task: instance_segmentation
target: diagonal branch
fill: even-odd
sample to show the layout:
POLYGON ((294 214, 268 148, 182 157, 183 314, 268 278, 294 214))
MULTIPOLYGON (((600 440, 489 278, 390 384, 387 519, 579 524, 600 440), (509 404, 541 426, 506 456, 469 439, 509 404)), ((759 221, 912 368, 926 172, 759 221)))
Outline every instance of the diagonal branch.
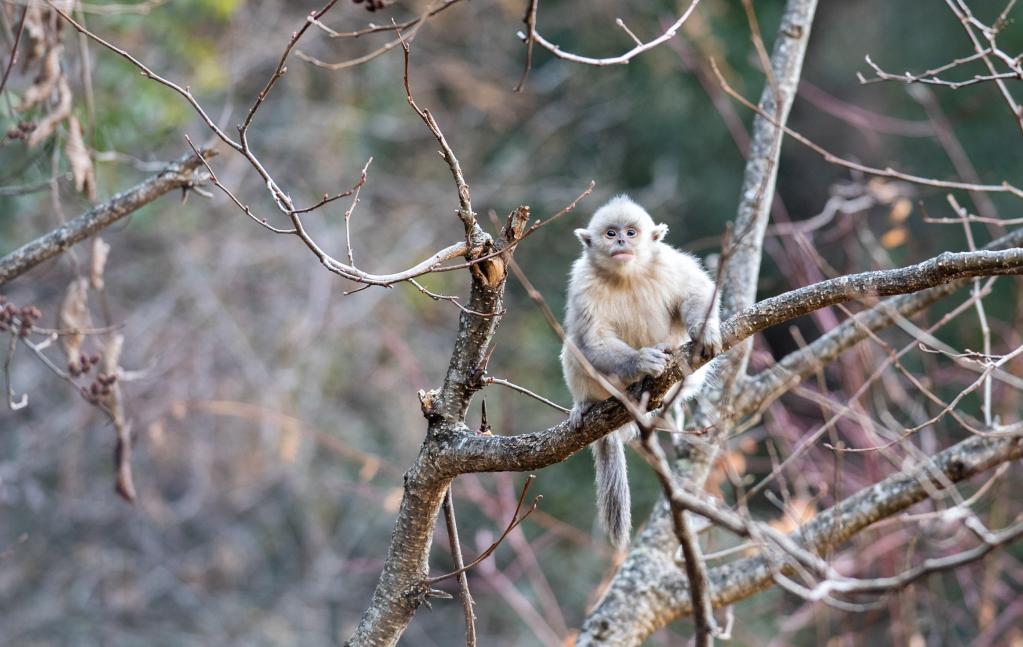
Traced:
MULTIPOLYGON (((110 200, 92 208, 63 225, 12 252, 0 260, 0 286, 43 262, 61 253, 74 245, 153 201, 173 189, 187 189, 202 183, 208 178, 203 172, 197 172, 203 164, 202 160, 190 153, 169 164, 160 172, 137 185, 114 196, 110 200)), ((209 157, 216 153, 207 149, 202 155, 209 157)))
MULTIPOLYGON (((929 497, 940 483, 932 477, 938 472, 954 484, 989 470, 1000 464, 1023 457, 1023 447, 1018 438, 996 438, 971 437, 945 450, 930 460, 909 471, 897 473, 853 495, 817 516, 790 536, 803 547, 819 553, 830 547, 839 545, 877 521, 891 516, 929 497)), ((676 568, 641 573, 631 581, 639 585, 626 593, 612 584, 612 594, 605 597, 584 624, 577 645, 603 644, 638 645, 654 630, 678 618, 691 614, 693 607, 685 574, 676 568), (622 608, 638 608, 655 611, 642 622, 628 621, 620 616, 622 608)), ((714 606, 721 607, 749 597, 770 586, 777 570, 772 560, 758 554, 709 571, 714 606)))
MULTIPOLYGON (((961 279, 911 294, 895 297, 884 301, 868 311, 858 313, 811 343, 781 359, 778 363, 752 378, 731 404, 733 416, 740 418, 762 409, 779 396, 830 362, 841 353, 863 340, 871 333, 888 327, 901 317, 911 316, 966 285, 966 281, 961 279)), ((984 249, 988 250, 1017 247, 1023 244, 1023 230, 1016 230, 988 244, 984 249)))
MULTIPOLYGON (((990 275, 1023 274, 1023 247, 1008 250, 947 253, 916 265, 894 270, 862 273, 825 281, 766 299, 724 322, 722 328, 725 350, 732 348, 759 331, 834 304, 872 296, 911 293, 938 286, 939 296, 944 296, 946 285, 960 286, 959 282, 965 278, 990 275)), ((563 460, 592 442, 632 420, 632 415, 617 399, 609 398, 591 408, 584 416, 582 426, 576 430, 567 421, 541 432, 511 436, 484 436, 460 437, 439 460, 439 467, 452 476, 467 470, 476 472, 535 470, 563 460)), ((650 408, 660 407, 660 399, 683 375, 684 369, 676 358, 661 377, 633 384, 627 391, 634 401, 641 401, 643 393, 649 393, 650 408)), ((692 342, 676 350, 675 357, 690 358, 692 342)), ((694 357, 690 370, 698 368, 704 363, 694 357)))

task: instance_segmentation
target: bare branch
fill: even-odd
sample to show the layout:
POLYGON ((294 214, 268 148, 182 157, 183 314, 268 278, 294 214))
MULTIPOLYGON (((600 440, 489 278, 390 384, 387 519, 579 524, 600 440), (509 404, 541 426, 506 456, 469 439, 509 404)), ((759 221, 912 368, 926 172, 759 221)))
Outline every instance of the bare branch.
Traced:
POLYGON ((768 327, 759 320, 781 322, 823 307, 870 296, 886 296, 916 292, 938 285, 949 283, 970 277, 1020 274, 1023 270, 1023 249, 1015 248, 1003 251, 946 252, 932 259, 902 269, 874 271, 848 275, 801 288, 761 301, 730 321, 729 334, 744 338, 753 332, 768 327))
MULTIPOLYGON (((916 184, 941 188, 994 193, 1007 193, 1023 199, 1023 190, 1005 181, 1000 184, 980 184, 941 180, 908 174, 889 167, 884 169, 865 165, 842 158, 830 152, 787 126, 783 126, 785 133, 817 153, 827 162, 866 174, 902 180, 916 184)), ((712 60, 712 67, 724 91, 745 106, 776 125, 781 125, 775 118, 753 104, 732 88, 712 60)))
MULTIPOLYGON (((758 410, 812 373, 833 360, 840 353, 866 338, 870 332, 883 329, 891 325, 900 317, 904 317, 920 311, 942 298, 965 286, 966 281, 959 280, 918 292, 885 300, 869 310, 859 313, 801 349, 793 352, 768 369, 754 377, 730 404, 733 415, 744 416, 758 410)), ((1014 247, 1023 244, 1023 230, 1017 230, 990 243, 983 249, 988 250, 1014 247)))
MULTIPOLYGON (((921 291, 933 286, 958 285, 963 278, 995 274, 1023 274, 1023 247, 999 252, 987 251, 948 253, 908 268, 851 275, 801 288, 765 300, 724 322, 722 328, 724 351, 732 348, 755 333, 829 305, 873 295, 886 295, 921 291)), ((542 432, 513 436, 465 438, 455 449, 452 464, 475 471, 524 471, 538 469, 562 460, 592 442, 635 418, 616 398, 610 398, 591 408, 585 415, 581 427, 575 430, 566 422, 542 432)), ((634 384, 624 393, 636 402, 644 392, 651 395, 649 407, 660 407, 660 397, 682 377, 685 370, 699 368, 703 363, 695 358, 690 367, 683 368, 676 358, 661 377, 634 384)), ((754 395, 746 395, 735 405, 736 409, 749 410, 748 400, 763 401, 754 395)), ((676 352, 676 357, 691 357, 691 341, 676 352)), ((790 386, 791 373, 779 371, 783 383, 790 386)), ((764 387, 758 384, 756 388, 748 387, 743 390, 758 394, 764 387)), ((930 302, 949 292, 930 296, 930 302)))
POLYGON ((467 244, 471 247, 471 239, 473 230, 476 225, 475 213, 472 208, 470 190, 466 182, 459 162, 436 121, 429 111, 418 106, 413 97, 410 83, 409 74, 410 47, 407 41, 398 30, 398 37, 401 41, 404 58, 404 85, 406 92, 406 97, 409 104, 425 123, 441 147, 441 155, 448 165, 455 183, 460 206, 458 214, 465 228, 467 244))
MULTIPOLYGON (((832 508, 824 511, 789 536, 808 550, 819 552, 842 543, 872 524, 906 509, 931 495, 935 482, 931 477, 939 472, 951 482, 959 482, 1009 461, 1023 457, 1023 448, 1018 439, 972 437, 940 453, 931 460, 916 466, 910 471, 897 473, 847 498, 832 508)), ((626 591, 614 585, 586 620, 577 642, 579 646, 601 644, 638 645, 656 628, 694 612, 686 577, 676 569, 652 568, 628 574, 633 585, 626 591), (644 615, 641 623, 634 616, 642 608, 644 615)), ((770 586, 777 571, 772 558, 758 554, 709 571, 713 603, 717 608, 747 598, 770 586)))
POLYGON ((646 43, 640 43, 628 51, 618 56, 603 58, 595 58, 583 56, 564 51, 557 45, 549 41, 537 32, 534 20, 529 33, 518 32, 517 36, 526 43, 535 42, 549 51, 556 57, 576 63, 598 66, 604 66, 626 64, 633 58, 674 38, 679 30, 699 4, 700 0, 692 0, 684 13, 658 37, 646 43))
POLYGON ((946 64, 919 74, 912 74, 908 72, 901 74, 888 73, 883 70, 867 55, 864 60, 874 71, 877 76, 868 79, 858 72, 857 76, 861 84, 867 84, 885 81, 897 81, 908 84, 917 83, 946 86, 954 90, 970 85, 1004 79, 1021 79, 1020 75, 1015 72, 1009 72, 984 75, 975 75, 971 78, 959 81, 950 81, 940 78, 939 74, 960 65, 981 59, 991 54, 991 49, 984 49, 974 54, 966 57, 956 59, 946 64))
POLYGON ((468 586, 468 581, 465 569, 457 527, 451 488, 449 486, 444 502, 444 509, 445 519, 453 562, 458 573, 458 578, 460 593, 466 624, 466 647, 475 647, 476 643, 475 613, 473 609, 474 601, 468 586))
MULTIPOLYGON (((383 32, 392 32, 396 29, 403 31, 418 24, 424 20, 424 16, 417 17, 401 23, 394 23, 386 25, 377 25, 372 23, 367 27, 359 30, 347 32, 339 32, 325 25, 318 19, 310 16, 309 21, 328 34, 329 38, 358 38, 365 35, 383 32)), ((442 12, 461 0, 445 0, 438 6, 427 10, 425 17, 432 17, 442 12)))
MULTIPOLYGON (((187 189, 205 182, 205 174, 196 171, 203 163, 190 153, 169 164, 160 172, 132 188, 113 196, 110 200, 92 208, 58 228, 12 252, 0 260, 0 286, 43 262, 61 253, 77 243, 148 204, 171 190, 180 188, 187 189)), ((211 150, 206 150, 203 154, 208 157, 216 154, 211 150)))
MULTIPOLYGON (((527 27, 526 48, 526 57, 522 74, 519 81, 513 91, 517 93, 523 90, 525 83, 532 66, 533 49, 535 40, 536 30, 536 24, 538 5, 539 0, 529 0, 525 16, 523 20, 527 27)), ((617 21, 621 24, 621 20, 617 21)))

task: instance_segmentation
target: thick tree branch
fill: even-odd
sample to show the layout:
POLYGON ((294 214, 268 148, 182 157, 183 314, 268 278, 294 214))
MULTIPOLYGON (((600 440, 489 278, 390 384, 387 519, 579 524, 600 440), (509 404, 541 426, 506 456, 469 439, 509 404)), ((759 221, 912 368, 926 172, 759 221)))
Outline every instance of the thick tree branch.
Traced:
MULTIPOLYGON (((916 292, 933 286, 956 285, 964 278, 997 274, 1023 274, 1023 247, 998 252, 986 250, 973 252, 947 253, 914 266, 893 270, 861 273, 822 282, 766 299, 723 323, 722 333, 726 350, 734 347, 757 332, 829 305, 872 296, 916 292)), ((468 472, 536 470, 563 460, 588 444, 630 421, 632 416, 617 400, 610 398, 589 409, 580 428, 572 428, 567 421, 541 432, 511 436, 483 436, 458 434, 448 439, 448 451, 441 452, 439 467, 448 477, 468 472)), ((676 352, 676 358, 661 377, 632 385, 628 391, 636 402, 644 392, 651 394, 650 407, 659 406, 661 396, 684 376, 679 358, 689 357, 693 347, 690 342, 676 352)), ((696 359, 690 368, 699 368, 704 362, 696 359)))
MULTIPOLYGON (((779 157, 784 132, 777 124, 785 124, 797 91, 817 0, 789 0, 779 26, 772 54, 769 82, 765 83, 758 106, 762 112, 754 119, 751 142, 741 190, 741 198, 730 244, 724 251, 721 296, 723 316, 729 317, 754 304, 760 268, 763 241, 774 196, 779 157)), ((745 369, 747 348, 732 368, 733 376, 745 369)))
MULTIPOLYGON (((384 568, 369 607, 363 615, 355 633, 347 643, 351 645, 395 645, 419 606, 435 593, 428 583, 429 555, 435 523, 446 492, 456 473, 443 469, 445 449, 453 439, 471 434, 464 421, 472 395, 484 385, 481 380, 492 340, 500 321, 507 273, 503 255, 498 255, 471 266, 472 282, 469 304, 462 312, 458 332, 442 389, 420 392, 422 411, 428 422, 427 434, 417 458, 405 476, 405 486, 384 568)), ((521 238, 529 222, 529 208, 521 207, 510 216, 504 231, 504 241, 498 245, 475 224, 472 230, 472 247, 482 256, 503 249, 512 252, 514 242, 521 238)))
MULTIPOLYGON (((949 481, 955 483, 987 471, 1000 464, 1023 457, 1023 446, 1018 438, 997 438, 971 437, 946 450, 910 471, 897 473, 859 492, 820 514, 790 536, 805 548, 818 552, 840 544, 877 521, 891 516, 927 498, 943 486, 934 476, 940 473, 949 481)), ((620 571, 615 580, 628 580, 629 588, 612 584, 609 592, 586 621, 577 642, 578 646, 604 644, 637 645, 658 628, 678 618, 693 613, 685 571, 677 569, 620 571)), ((709 570, 714 606, 724 606, 746 598, 771 586, 776 568, 765 556, 757 555, 709 570)))
MULTIPOLYGON (((0 260, 0 286, 43 262, 61 253, 77 243, 146 205, 173 189, 182 188, 186 189, 204 182, 206 178, 203 173, 196 173, 204 163, 194 155, 190 153, 173 162, 158 173, 139 184, 114 196, 108 201, 92 208, 58 228, 12 252, 0 260)), ((203 152, 206 157, 216 154, 211 149, 203 152)))
POLYGON ((873 271, 839 277, 785 293, 759 302, 731 320, 729 334, 741 339, 780 321, 788 320, 821 308, 859 298, 910 293, 971 277, 1020 274, 1020 265, 1023 260, 1023 249, 1016 248, 1003 251, 947 252, 921 263, 900 269, 873 271))
MULTIPOLYGON (((921 311, 938 300, 967 285, 968 280, 961 279, 914 293, 887 299, 870 310, 856 314, 819 338, 781 359, 778 363, 749 380, 745 387, 731 403, 732 414, 737 418, 745 417, 765 407, 804 379, 832 361, 840 354, 866 338, 872 333, 890 327, 898 317, 907 317, 921 311)), ((1012 232, 989 243, 984 249, 989 250, 1012 248, 1023 245, 1023 229, 1012 232)))

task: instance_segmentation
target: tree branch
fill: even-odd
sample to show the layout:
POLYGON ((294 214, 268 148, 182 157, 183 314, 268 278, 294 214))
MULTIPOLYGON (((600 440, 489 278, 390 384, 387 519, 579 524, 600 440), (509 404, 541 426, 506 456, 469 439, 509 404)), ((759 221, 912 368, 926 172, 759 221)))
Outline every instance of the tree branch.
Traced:
MULTIPOLYGON (((108 201, 92 208, 63 225, 12 252, 0 260, 0 286, 39 264, 61 253, 74 245, 153 201, 173 189, 182 188, 186 189, 201 183, 207 178, 196 172, 204 163, 195 155, 190 153, 168 164, 163 170, 139 184, 114 196, 108 201)), ((203 155, 207 157, 216 154, 212 149, 203 150, 203 155)))
MULTIPOLYGON (((794 351, 774 365, 749 380, 746 386, 731 403, 732 413, 737 419, 762 409, 798 383, 830 362, 840 354, 866 338, 869 334, 886 328, 893 324, 897 318, 910 316, 967 285, 965 278, 920 291, 886 300, 869 310, 859 313, 799 350, 794 351)), ((984 249, 991 250, 1023 246, 1023 229, 1012 232, 988 244, 984 249)))
MULTIPOLYGON (((483 386, 482 378, 491 343, 501 318, 506 277, 504 254, 471 266, 472 283, 468 307, 461 313, 458 332, 442 389, 420 392, 422 411, 428 422, 427 434, 417 458, 405 476, 405 487, 385 565, 369 605, 348 645, 395 645, 419 606, 435 593, 429 584, 428 561, 435 523, 447 489, 455 475, 454 471, 441 469, 446 448, 454 440, 471 434, 464 422, 471 396, 483 386)), ((497 244, 475 224, 472 248, 485 255, 497 250, 512 252, 513 245, 523 234, 529 221, 529 208, 521 207, 509 216, 502 243, 497 244)))
MULTIPOLYGON (((820 514, 790 536, 802 546, 819 553, 830 547, 837 546, 877 521, 891 516, 932 495, 942 482, 933 476, 940 473, 953 484, 987 471, 1000 464, 1023 457, 1023 449, 1018 438, 997 438, 971 437, 946 450, 909 472, 900 472, 859 492, 820 514)), ((628 579, 631 587, 627 590, 613 582, 609 593, 585 621, 577 646, 601 644, 638 645, 656 629, 693 611, 685 573, 678 569, 645 570, 618 573, 616 580, 628 579)), ((775 564, 765 556, 757 555, 709 570, 713 603, 719 607, 734 603, 769 587, 777 570, 775 564)))
MULTIPOLYGON (((1023 247, 998 252, 988 250, 972 252, 948 253, 910 267, 886 271, 868 272, 825 281, 763 300, 721 324, 725 350, 731 349, 757 332, 830 305, 871 296, 915 292, 937 285, 942 286, 937 294, 921 293, 932 301, 951 292, 943 284, 958 285, 963 278, 996 274, 1023 274, 1023 247)), ((541 432, 511 436, 470 436, 460 433, 437 459, 439 468, 448 476, 471 472, 536 470, 563 460, 592 442, 632 420, 631 413, 613 397, 591 407, 584 417, 581 428, 573 428, 567 421, 541 432)), ((650 393, 650 408, 659 407, 661 398, 684 374, 679 358, 691 357, 692 342, 675 351, 675 358, 662 376, 634 384, 627 391, 634 401, 640 401, 643 393, 650 393)), ((689 370, 698 368, 705 362, 694 360, 689 370)), ((1012 236, 1023 236, 1019 231, 1012 236)))

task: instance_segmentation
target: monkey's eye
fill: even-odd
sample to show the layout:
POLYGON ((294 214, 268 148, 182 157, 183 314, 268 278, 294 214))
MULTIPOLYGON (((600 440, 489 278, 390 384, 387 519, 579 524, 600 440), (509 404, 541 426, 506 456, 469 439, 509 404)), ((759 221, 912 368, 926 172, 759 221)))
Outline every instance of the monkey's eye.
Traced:
POLYGON ((612 228, 613 229, 607 229, 605 233, 606 237, 610 238, 614 238, 617 234, 616 230, 612 228))
POLYGON ((629 228, 626 232, 627 236, 630 237, 634 237, 638 234, 637 230, 633 228, 629 228))

